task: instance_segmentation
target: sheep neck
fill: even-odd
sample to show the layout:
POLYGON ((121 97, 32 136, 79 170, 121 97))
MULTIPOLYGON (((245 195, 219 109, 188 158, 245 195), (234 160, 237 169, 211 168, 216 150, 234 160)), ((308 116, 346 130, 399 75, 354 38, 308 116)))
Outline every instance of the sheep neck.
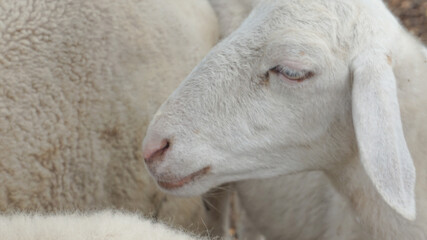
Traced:
POLYGON ((347 199, 355 214, 356 221, 358 222, 369 232, 373 239, 385 239, 383 240, 396 239, 425 240, 427 237, 417 225, 416 221, 412 222, 404 218, 387 205, 375 188, 373 184, 364 170, 363 166, 356 156, 348 161, 325 172, 327 173, 332 183, 340 193, 347 199))

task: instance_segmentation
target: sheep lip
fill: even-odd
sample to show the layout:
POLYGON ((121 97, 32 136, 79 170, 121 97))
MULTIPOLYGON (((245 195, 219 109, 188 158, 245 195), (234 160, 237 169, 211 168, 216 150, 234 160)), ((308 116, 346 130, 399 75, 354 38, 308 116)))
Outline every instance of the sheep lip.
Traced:
POLYGON ((170 190, 176 189, 181 187, 185 185, 206 174, 210 171, 211 167, 209 166, 208 166, 181 179, 176 180, 178 181, 173 181, 169 182, 159 181, 157 182, 159 186, 165 189, 170 190))

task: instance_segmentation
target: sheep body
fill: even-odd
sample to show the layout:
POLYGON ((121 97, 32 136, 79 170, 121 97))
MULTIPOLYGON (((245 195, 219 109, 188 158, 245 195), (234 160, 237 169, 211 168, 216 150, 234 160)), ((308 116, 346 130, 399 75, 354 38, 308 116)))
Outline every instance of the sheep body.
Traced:
POLYGON ((200 218, 200 204, 198 199, 179 199, 168 196, 158 191, 146 172, 140 153, 142 137, 150 119, 160 104, 217 40, 217 20, 208 2, 197 0, 176 1, 172 0, 116 1, 97 1, 72 0, 48 1, 41 0, 26 1, 5 0, 0 3, 0 200, 0 212, 26 211, 53 212, 60 210, 82 210, 116 208, 137 211, 182 225, 195 227, 200 218))
POLYGON ((164 188, 169 192, 182 195, 199 193, 224 182, 235 181, 237 190, 242 196, 243 205, 254 222, 272 239, 287 239, 286 232, 294 239, 427 239, 427 198, 425 191, 427 184, 426 168, 427 114, 424 107, 427 103, 426 88, 427 65, 424 46, 403 29, 381 1, 346 0, 328 1, 266 1, 257 5, 245 22, 209 54, 160 109, 150 126, 145 142, 157 141, 153 136, 173 136, 173 146, 156 165, 151 165, 153 177, 160 180, 165 172, 180 177, 191 174, 190 165, 194 171, 209 165, 211 172, 180 188, 164 188), (288 72, 274 70, 278 64, 288 64, 293 71, 312 69, 318 75, 299 84, 281 77, 288 72), (314 213, 307 213, 318 226, 310 227, 312 232, 303 232, 307 227, 302 224, 295 225, 292 221, 292 213, 301 218, 307 208, 314 213), (323 174, 314 173, 263 180, 246 180, 321 169, 323 174), (288 214, 291 220, 281 224, 267 226, 262 214, 269 215, 274 223, 288 214), (285 198, 296 205, 265 202, 266 196, 285 198), (168 125, 183 126, 178 130, 169 128, 168 125), (364 99, 378 99, 361 105, 364 99), (325 206, 310 207, 325 201, 325 206), (202 152, 209 154, 208 160, 202 157, 202 152), (365 115, 365 107, 373 115, 365 115), (371 120, 376 123, 375 127, 369 126, 371 120), (377 117, 379 123, 372 120, 371 116, 377 117))
POLYGON ((16 214, 8 216, 0 216, 0 233, 2 239, 25 240, 70 240, 74 239, 89 240, 99 240, 103 239, 116 240, 140 240, 144 239, 155 240, 168 240, 172 239, 183 240, 189 240, 202 239, 171 228, 161 223, 156 223, 142 218, 136 215, 108 211, 90 214, 83 214, 79 213, 55 215, 34 215, 16 214))

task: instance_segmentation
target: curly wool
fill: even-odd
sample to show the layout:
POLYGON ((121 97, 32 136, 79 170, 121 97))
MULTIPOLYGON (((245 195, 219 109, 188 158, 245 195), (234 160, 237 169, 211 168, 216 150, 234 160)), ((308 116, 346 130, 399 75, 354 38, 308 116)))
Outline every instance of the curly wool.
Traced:
POLYGON ((197 222, 200 210, 199 199, 178 199, 167 196, 159 192, 149 178, 140 155, 140 145, 150 118, 161 103, 214 44, 218 39, 217 20, 207 1, 189 0, 177 2, 172 0, 118 1, 98 0, 94 1, 74 0, 47 1, 43 0, 23 1, 7 0, 0 2, 0 212, 16 210, 50 212, 60 210, 116 208, 137 211, 187 226, 197 222))

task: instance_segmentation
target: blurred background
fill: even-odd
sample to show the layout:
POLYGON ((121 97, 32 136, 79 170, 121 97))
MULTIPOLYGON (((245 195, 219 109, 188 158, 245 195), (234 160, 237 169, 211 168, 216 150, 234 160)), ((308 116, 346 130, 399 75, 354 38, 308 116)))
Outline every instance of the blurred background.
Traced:
POLYGON ((410 32, 417 36, 425 43, 427 43, 427 0, 385 0, 388 4, 393 13, 399 17, 404 25, 408 28, 410 32))

